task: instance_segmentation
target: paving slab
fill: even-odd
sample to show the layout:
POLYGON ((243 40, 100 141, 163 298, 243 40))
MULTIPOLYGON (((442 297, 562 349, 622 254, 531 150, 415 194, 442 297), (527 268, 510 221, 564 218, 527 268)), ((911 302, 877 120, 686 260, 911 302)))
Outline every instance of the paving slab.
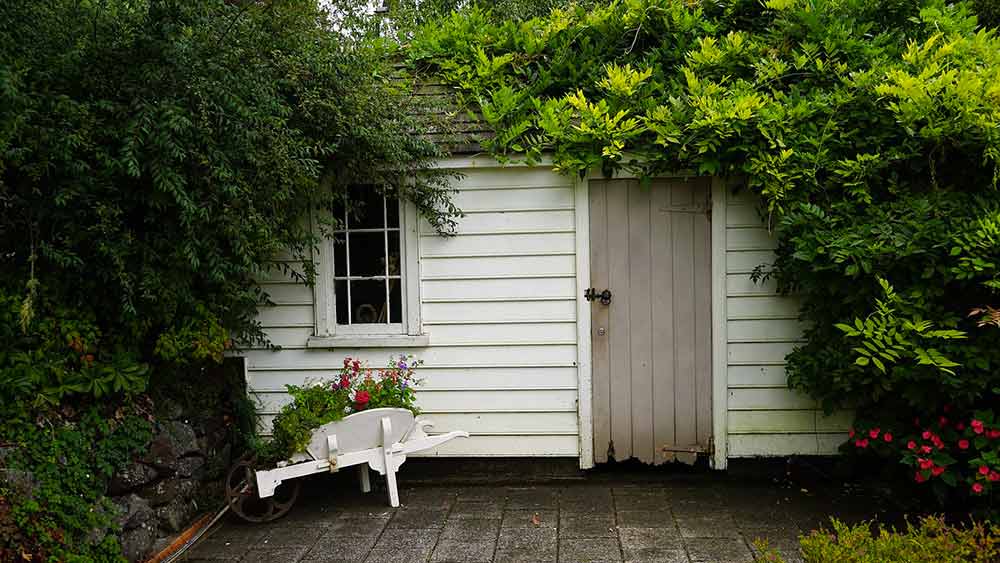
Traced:
POLYGON ((440 484, 449 465, 438 466, 439 478, 401 489, 401 508, 388 507, 383 485, 374 478, 375 491, 367 495, 357 491, 356 479, 333 475, 305 479, 299 503, 285 519, 252 526, 227 517, 185 555, 185 563, 385 563, 745 563, 753 559, 753 538, 762 537, 791 563, 800 561, 797 536, 827 522, 831 514, 854 520, 877 518, 885 522, 880 501, 856 489, 837 486, 822 490, 772 479, 747 481, 717 473, 685 471, 673 476, 669 471, 618 475, 599 472, 568 482, 561 477, 545 482, 534 469, 527 472, 523 483, 512 479, 512 472, 504 473, 500 482, 493 482, 486 463, 482 467, 483 484, 470 483, 459 469, 454 470, 461 480, 452 484, 440 484))

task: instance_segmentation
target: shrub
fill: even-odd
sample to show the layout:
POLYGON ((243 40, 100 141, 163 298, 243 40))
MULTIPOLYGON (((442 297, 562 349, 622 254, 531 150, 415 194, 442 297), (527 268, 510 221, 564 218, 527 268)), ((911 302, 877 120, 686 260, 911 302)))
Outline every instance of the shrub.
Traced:
POLYGON ((414 375, 421 362, 405 356, 398 359, 391 359, 385 368, 376 370, 356 359, 346 358, 338 375, 330 380, 312 381, 303 386, 286 386, 293 401, 282 409, 273 422, 273 440, 258 447, 261 460, 267 462, 283 460, 305 449, 311 439, 312 431, 322 425, 339 420, 348 415, 368 409, 385 407, 406 408, 416 413, 414 385, 418 383, 414 375))
POLYGON ((799 295, 806 341, 786 357, 789 384, 815 397, 826 410, 855 408, 861 425, 907 433, 915 416, 927 421, 948 404, 963 417, 997 408, 1000 393, 1000 330, 980 318, 995 318, 1000 275, 1000 35, 979 25, 970 2, 935 0, 789 0, 747 1, 630 0, 593 7, 553 10, 548 16, 520 22, 494 22, 485 11, 455 14, 418 30, 408 53, 413 67, 436 69, 497 132, 484 145, 499 158, 537 161, 544 151, 566 173, 629 171, 643 177, 686 170, 700 175, 739 175, 760 201, 761 224, 772 230, 777 240, 776 259, 757 268, 755 280, 773 279, 781 292, 799 295))
MULTIPOLYGON (((868 523, 851 526, 834 519, 831 531, 815 531, 800 539, 802 558, 806 563, 987 563, 997 561, 1000 556, 1000 526, 977 524, 964 528, 949 526, 941 518, 927 517, 920 520, 918 525, 908 524, 904 531, 881 528, 874 536, 868 523)), ((754 560, 762 562, 784 563, 784 559, 762 541, 756 543, 761 554, 754 560)))

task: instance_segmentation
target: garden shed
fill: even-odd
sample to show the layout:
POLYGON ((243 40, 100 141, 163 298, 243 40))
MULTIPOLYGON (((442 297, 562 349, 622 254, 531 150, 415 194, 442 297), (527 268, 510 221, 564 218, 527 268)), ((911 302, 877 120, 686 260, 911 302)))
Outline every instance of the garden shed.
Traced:
POLYGON ((584 468, 609 460, 636 458, 649 464, 706 454, 715 468, 725 468, 729 458, 834 453, 850 424, 850 416, 824 416, 812 399, 788 389, 782 362, 801 336, 796 299, 776 294, 773 285, 751 282, 753 268, 771 261, 773 243, 754 198, 726 179, 681 175, 644 182, 628 177, 606 178, 598 172, 583 178, 558 174, 546 159, 536 165, 503 165, 491 157, 469 154, 441 160, 437 165, 462 174, 454 183, 455 201, 464 212, 454 236, 442 237, 418 217, 413 205, 377 197, 365 203, 366 212, 319 249, 317 282, 312 288, 285 274, 273 273, 262 284, 275 305, 260 308, 259 318, 275 348, 250 349, 243 352, 249 392, 257 399, 264 427, 289 399, 284 386, 331 377, 348 355, 381 367, 390 357, 409 353, 424 361, 417 404, 437 425, 434 431, 466 430, 472 435, 424 455, 446 456, 575 457, 584 468))

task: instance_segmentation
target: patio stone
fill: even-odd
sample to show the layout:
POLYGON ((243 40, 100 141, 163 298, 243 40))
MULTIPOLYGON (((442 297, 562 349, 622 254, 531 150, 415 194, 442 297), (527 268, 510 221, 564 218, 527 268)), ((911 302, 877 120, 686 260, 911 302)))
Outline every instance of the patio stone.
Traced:
POLYGON ((525 488, 509 488, 507 492, 507 508, 542 509, 556 509, 558 506, 559 490, 555 488, 545 487, 529 487, 525 488))
POLYGON ((213 536, 198 543, 197 548, 197 556, 202 558, 218 560, 237 560, 247 553, 253 544, 239 541, 233 541, 217 539, 213 536))
POLYGON ((669 509, 652 511, 648 510, 620 510, 617 514, 617 523, 620 528, 675 528, 676 526, 673 516, 669 509))
POLYGON ((389 549, 381 548, 372 550, 369 555, 364 561, 364 563, 424 563, 428 561, 430 554, 430 549, 418 549, 397 547, 389 549))
POLYGON ((324 537, 331 536, 340 537, 363 538, 377 538, 385 528, 387 520, 375 519, 339 519, 327 524, 324 537))
POLYGON ((557 550, 556 529, 522 529, 501 531, 497 546, 495 563, 555 563, 557 550))
POLYGON ((325 535, 306 554, 306 559, 337 559, 347 561, 363 561, 376 542, 376 537, 353 537, 341 535, 325 535))
POLYGON ((617 533, 615 529, 615 524, 613 516, 585 516, 561 515, 559 523, 559 534, 560 538, 590 538, 617 537, 617 533))
POLYGON ((500 519, 503 513, 503 507, 501 502, 457 501, 452 507, 448 517, 450 519, 462 519, 466 518, 485 519, 500 519))
POLYGON ((699 563, 746 563, 753 560, 753 554, 743 540, 737 539, 696 538, 698 539, 686 539, 685 544, 692 562, 699 563))
POLYGON ((456 540, 449 540, 441 539, 435 548, 431 557, 431 563, 490 563, 493 559, 497 542, 495 538, 490 540, 473 542, 456 540))
POLYGON ((302 546, 297 547, 289 547, 274 549, 256 549, 249 552, 241 561, 241 563, 273 563, 278 561, 291 563, 299 561, 308 551, 308 547, 302 546))
POLYGON ((500 529, 500 521, 496 519, 482 519, 468 518, 466 519, 450 520, 446 523, 441 535, 441 539, 465 540, 469 541, 488 538, 496 538, 500 529))
MULTIPOLYGON (((620 534, 620 540, 626 561, 646 561, 664 558, 668 560, 676 559, 676 552, 684 553, 683 543, 675 530, 660 528, 624 528, 619 530, 620 534)), ((684 559, 688 558, 685 553, 684 559)))
POLYGON ((560 539, 559 544, 559 563, 606 563, 623 561, 617 539, 602 538, 598 539, 560 539))
POLYGON ((695 516, 677 515, 676 519, 681 536, 688 538, 726 538, 739 539, 739 533, 735 521, 729 515, 716 513, 711 515, 701 515, 695 516))
POLYGON ((442 509, 418 508, 407 508, 398 510, 389 522, 387 528, 410 528, 425 529, 442 528, 447 520, 447 511, 442 509))
POLYGON ((439 535, 436 530, 416 529, 387 529, 382 533, 373 549, 405 548, 424 549, 428 550, 432 549, 437 542, 439 535))
POLYGON ((257 547, 263 549, 276 549, 290 547, 311 547, 316 541, 327 532, 322 527, 309 528, 296 527, 290 528, 274 527, 263 539, 258 542, 257 547))
POLYGON ((494 502, 501 503, 505 502, 507 492, 505 488, 500 487, 478 486, 459 488, 457 494, 457 501, 480 502, 494 502))
POLYGON ((504 512, 502 523, 502 528, 506 529, 517 528, 556 528, 558 524, 558 512, 555 510, 540 510, 521 509, 517 510, 508 510, 504 512), (539 523, 537 525, 532 521, 536 515, 539 523))

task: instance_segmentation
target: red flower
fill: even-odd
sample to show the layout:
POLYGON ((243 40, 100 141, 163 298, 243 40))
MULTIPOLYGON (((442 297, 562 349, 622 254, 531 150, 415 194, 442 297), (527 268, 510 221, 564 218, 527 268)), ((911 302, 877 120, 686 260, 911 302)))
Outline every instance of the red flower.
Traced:
POLYGON ((980 494, 983 492, 984 488, 982 484, 977 482, 972 485, 972 492, 975 494, 980 494))
POLYGON ((363 390, 357 392, 355 396, 355 406, 359 409, 363 409, 367 405, 370 400, 370 396, 368 392, 363 390))
POLYGON ((982 434, 984 430, 983 422, 975 419, 973 419, 970 424, 976 434, 982 434))
POLYGON ((877 438, 879 436, 880 430, 877 426, 876 428, 871 429, 868 434, 873 439, 877 438))
POLYGON ((932 449, 930 446, 925 445, 920 448, 920 449, 922 453, 927 454, 931 453, 932 449))
POLYGON ((984 465, 979 467, 978 472, 979 474, 984 476, 988 475, 990 472, 990 468, 984 465))
POLYGON ((928 430, 925 430, 922 434, 922 438, 925 440, 930 440, 933 434, 928 430))
POLYGON ((917 483, 922 483, 926 481, 926 477, 919 471, 917 471, 914 478, 917 483))
POLYGON ((947 418, 943 416, 942 415, 939 419, 939 425, 943 427, 947 426, 948 422, 947 418))
POLYGON ((937 436, 934 436, 932 439, 933 445, 939 449, 942 449, 944 445, 943 441, 937 436))
POLYGON ((868 440, 866 439, 859 439, 855 441, 855 446, 859 448, 866 448, 868 445, 868 440))
POLYGON ((351 361, 351 358, 349 357, 345 357, 343 364, 344 368, 347 368, 349 365, 351 361))
POLYGON ((854 428, 851 428, 849 431, 849 438, 854 438, 855 434, 856 433, 854 428))
MULTIPOLYGON (((990 430, 989 429, 988 436, 991 440, 992 439, 1000 438, 1000 430, 994 429, 990 430)), ((90 357, 89 355, 88 358, 90 357)))
POLYGON ((350 381, 348 377, 347 376, 343 376, 340 381, 340 387, 345 388, 349 387, 350 385, 350 381))
POLYGON ((907 444, 907 448, 910 450, 914 450, 916 448, 916 444, 913 440, 909 440, 907 444))
POLYGON ((917 459, 919 467, 924 470, 934 468, 934 463, 931 459, 919 458, 917 459))
POLYGON ((956 430, 961 431, 962 431, 965 429, 965 425, 963 422, 959 422, 955 424, 955 426, 956 430))
POLYGON ((883 440, 888 443, 892 442, 893 440, 893 436, 890 432, 886 432, 883 436, 883 440))
POLYGON ((936 466, 938 467, 933 467, 931 471, 933 476, 938 476, 945 472, 945 468, 944 467, 936 466))
POLYGON ((960 439, 958 442, 958 447, 963 450, 965 450, 969 448, 969 441, 965 439, 960 439))
POLYGON ((1000 472, 992 471, 991 471, 988 477, 989 481, 994 482, 1000 481, 1000 472))

